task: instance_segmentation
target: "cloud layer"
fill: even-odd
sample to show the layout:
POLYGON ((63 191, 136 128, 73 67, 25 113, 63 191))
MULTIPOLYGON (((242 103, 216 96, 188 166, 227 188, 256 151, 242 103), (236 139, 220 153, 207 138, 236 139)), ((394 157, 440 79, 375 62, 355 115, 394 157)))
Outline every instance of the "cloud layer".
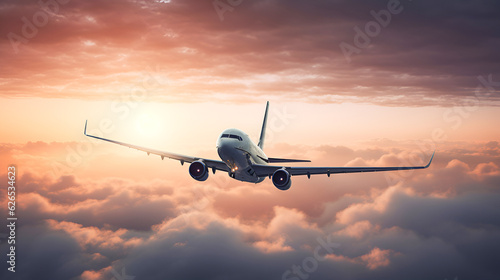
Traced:
MULTIPOLYGON (((64 153, 64 144, 3 145, 2 152, 3 166, 12 160, 19 162, 19 201, 18 256, 17 279, 30 279, 44 275, 41 279, 110 279, 125 275, 151 279, 257 279, 294 279, 299 278, 322 279, 335 275, 342 279, 370 279, 393 278, 418 279, 473 278, 494 279, 499 273, 495 260, 499 255, 500 215, 498 188, 500 180, 500 147, 496 141, 491 143, 448 144, 454 148, 440 151, 430 169, 411 173, 394 174, 388 177, 383 174, 339 175, 332 178, 314 175, 311 179, 296 177, 289 192, 278 191, 270 182, 255 185, 226 180, 225 174, 214 174, 203 184, 192 181, 183 167, 176 165, 169 166, 166 175, 140 179, 123 175, 119 178, 103 177, 83 179, 80 167, 70 175, 60 174, 56 176, 38 173, 29 166, 49 169, 53 154, 64 153), (37 161, 20 162, 21 158, 31 158, 37 161), (475 150, 474 156, 462 151, 475 150), (51 153, 46 152, 46 147, 53 147, 51 153), (457 157, 456 146, 462 147, 457 157)), ((316 147, 330 157, 338 151, 345 151, 344 165, 352 161, 385 165, 408 156, 407 150, 353 150, 346 147, 316 147)), ((100 169, 100 150, 86 160, 91 169, 100 169)), ((108 158, 118 169, 126 165, 120 156, 108 153, 108 158)), ((159 164, 155 161, 143 164, 139 169, 159 164)), ((7 198, 2 192, 0 199, 4 204, 7 198)), ((280 149, 278 144, 269 149, 280 149)), ((3 271, 2 277, 10 275, 3 271)), ((2 242, 2 252, 6 245, 2 242)))
POLYGON ((476 87, 480 87, 482 104, 498 104, 499 47, 499 4, 494 1, 417 1, 331 1, 307 2, 296 0, 246 1, 224 12, 222 21, 212 2, 194 1, 105 1, 59 1, 52 0, 42 3, 53 3, 43 8, 34 2, 3 1, 0 7, 1 24, 0 55, 6 68, 2 71, 1 94, 7 96, 70 97, 101 99, 137 92, 143 84, 156 101, 182 101, 203 100, 208 93, 214 100, 248 102, 271 96, 304 102, 340 102, 347 101, 406 106, 436 105, 445 106, 463 104, 466 97, 473 97, 476 87), (340 47, 342 42, 358 49, 347 59, 340 47), (397 11, 376 27, 389 5, 395 5, 397 11), (363 35, 369 44, 359 43, 358 29, 373 36, 363 35), (246 96, 234 96, 235 91, 246 96))

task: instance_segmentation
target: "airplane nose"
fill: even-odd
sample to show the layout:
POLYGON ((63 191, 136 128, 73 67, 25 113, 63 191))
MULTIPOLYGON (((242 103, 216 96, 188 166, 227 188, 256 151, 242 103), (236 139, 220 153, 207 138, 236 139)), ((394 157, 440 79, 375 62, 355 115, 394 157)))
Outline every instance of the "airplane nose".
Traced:
POLYGON ((222 150, 227 149, 227 143, 225 141, 221 140, 217 143, 217 150, 222 150))
POLYGON ((220 157, 222 158, 226 157, 224 155, 228 156, 230 149, 230 145, 226 142, 228 141, 220 140, 217 147, 217 151, 220 157))

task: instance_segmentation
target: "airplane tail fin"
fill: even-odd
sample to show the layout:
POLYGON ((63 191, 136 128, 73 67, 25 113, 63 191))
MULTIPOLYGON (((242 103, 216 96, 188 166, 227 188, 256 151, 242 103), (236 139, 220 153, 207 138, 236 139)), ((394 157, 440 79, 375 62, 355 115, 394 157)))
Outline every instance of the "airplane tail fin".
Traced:
POLYGON ((267 101, 265 113, 263 123, 261 132, 259 140, 258 145, 261 149, 263 149, 265 137, 266 128, 267 124, 267 120, 269 104, 269 101, 267 101))

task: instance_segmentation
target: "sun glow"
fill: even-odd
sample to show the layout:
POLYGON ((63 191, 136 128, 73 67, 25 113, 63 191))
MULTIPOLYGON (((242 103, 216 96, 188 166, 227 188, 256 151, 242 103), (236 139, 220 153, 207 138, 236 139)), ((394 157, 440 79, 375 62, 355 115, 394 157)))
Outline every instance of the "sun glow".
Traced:
POLYGON ((160 122, 149 114, 145 113, 138 116, 136 120, 135 119, 135 124, 136 132, 142 136, 143 137, 155 137, 159 135, 161 131, 161 127, 160 122))

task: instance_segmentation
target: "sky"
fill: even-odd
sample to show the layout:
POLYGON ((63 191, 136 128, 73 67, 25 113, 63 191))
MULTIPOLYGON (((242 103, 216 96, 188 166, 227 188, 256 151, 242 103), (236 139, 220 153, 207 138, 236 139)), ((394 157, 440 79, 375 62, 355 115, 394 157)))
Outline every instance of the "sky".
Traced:
POLYGON ((8 271, 9 233, 4 225, 0 233, 0 279, 290 279, 498 279, 500 251, 500 52, 500 4, 496 1, 415 1, 279 0, 151 1, 1 0, 0 7, 0 195, 2 223, 7 223, 8 166, 16 166, 16 273, 8 271), (90 133, 129 143, 187 155, 218 159, 214 144, 224 128, 241 128, 257 143, 267 100, 270 106, 265 152, 270 157, 310 159, 306 166, 394 166, 426 164, 435 149, 436 153, 429 169, 400 172, 293 177, 289 191, 279 191, 268 178, 258 185, 233 180, 221 171, 210 175, 206 182, 193 181, 186 165, 83 136, 85 120, 90 133))

